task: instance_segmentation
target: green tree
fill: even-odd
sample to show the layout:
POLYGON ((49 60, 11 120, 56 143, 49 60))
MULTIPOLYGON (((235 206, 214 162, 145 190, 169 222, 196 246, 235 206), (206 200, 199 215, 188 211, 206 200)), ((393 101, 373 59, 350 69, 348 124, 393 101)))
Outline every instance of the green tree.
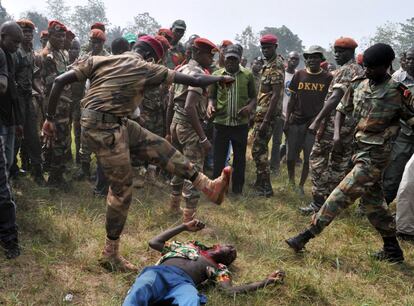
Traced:
POLYGON ((6 9, 2 6, 1 1, 0 2, 0 25, 6 21, 11 20, 11 16, 7 13, 6 9))
POLYGON ((251 63, 255 57, 260 56, 261 54, 260 48, 258 43, 259 41, 258 34, 254 32, 251 26, 249 25, 243 30, 241 34, 236 34, 235 40, 238 43, 243 47, 243 54, 247 59, 249 63, 251 63))
POLYGON ((21 15, 21 16, 30 20, 35 24, 36 28, 35 27, 34 44, 34 48, 35 50, 40 48, 41 47, 40 38, 40 32, 43 30, 47 30, 48 26, 48 18, 40 13, 35 11, 27 11, 21 15))
POLYGON ((150 16, 148 12, 145 12, 134 17, 134 23, 128 27, 128 31, 138 35, 138 34, 142 34, 142 33, 150 35, 155 35, 161 26, 154 18, 150 16))
POLYGON ((276 27, 265 27, 260 33, 260 35, 269 34, 275 34, 278 38, 278 53, 282 55, 282 56, 286 58, 289 52, 294 51, 301 53, 303 52, 302 40, 299 39, 298 35, 294 34, 289 28, 284 25, 278 28, 276 27))
POLYGON ((123 35, 126 31, 126 29, 119 26, 115 26, 111 28, 107 31, 107 44, 110 45, 114 39, 118 38, 123 36, 123 35))
POLYGON ((93 23, 97 22, 101 22, 107 25, 108 21, 106 15, 106 11, 105 6, 103 1, 99 0, 87 0, 87 4, 82 6, 81 5, 75 6, 72 14, 70 20, 71 29, 80 40, 82 44, 88 42, 88 35, 90 31, 90 27, 93 23))
POLYGON ((65 0, 48 0, 46 1, 47 5, 47 11, 48 15, 51 19, 55 19, 65 24, 65 25, 68 23, 69 19, 70 6, 67 6, 65 0))
POLYGON ((414 17, 410 19, 407 19, 405 23, 400 23, 400 32, 398 36, 399 41, 401 45, 401 50, 406 51, 411 48, 414 47, 414 17))
POLYGON ((384 24, 376 28, 376 31, 373 37, 371 38, 370 43, 371 45, 377 43, 385 43, 390 45, 398 55, 403 49, 401 43, 400 36, 401 36, 400 32, 400 28, 399 24, 390 22, 389 21, 384 24))

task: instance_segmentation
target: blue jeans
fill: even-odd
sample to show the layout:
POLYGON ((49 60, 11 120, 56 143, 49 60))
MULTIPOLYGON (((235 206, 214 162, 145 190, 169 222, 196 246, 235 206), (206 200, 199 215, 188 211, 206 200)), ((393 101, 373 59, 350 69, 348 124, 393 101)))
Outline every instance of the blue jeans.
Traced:
POLYGON ((182 269, 172 266, 164 266, 152 266, 144 268, 129 291, 124 301, 123 306, 146 306, 161 302, 168 302, 172 305, 187 306, 196 306, 201 305, 201 303, 205 304, 206 300, 204 296, 200 296, 193 281, 182 269))
POLYGON ((0 125, 0 137, 2 138, 4 146, 4 151, 6 159, 6 167, 8 171, 13 163, 15 154, 14 150, 15 142, 15 126, 8 126, 0 125))

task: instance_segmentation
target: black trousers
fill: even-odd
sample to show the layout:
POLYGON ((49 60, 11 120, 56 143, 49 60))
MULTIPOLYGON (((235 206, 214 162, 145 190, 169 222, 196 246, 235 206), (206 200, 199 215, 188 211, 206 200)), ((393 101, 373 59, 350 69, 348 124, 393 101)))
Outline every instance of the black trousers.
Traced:
POLYGON ((6 164, 5 148, 5 144, 2 137, 0 137, 0 243, 5 243, 13 240, 17 240, 17 236, 16 213, 16 207, 12 195, 8 179, 6 164))
POLYGON ((232 126, 227 126, 218 124, 214 124, 214 129, 215 134, 214 143, 214 165, 213 178, 219 177, 225 165, 230 142, 233 150, 233 163, 232 190, 236 193, 241 193, 242 191, 245 179, 246 157, 246 152, 248 133, 248 125, 232 126))

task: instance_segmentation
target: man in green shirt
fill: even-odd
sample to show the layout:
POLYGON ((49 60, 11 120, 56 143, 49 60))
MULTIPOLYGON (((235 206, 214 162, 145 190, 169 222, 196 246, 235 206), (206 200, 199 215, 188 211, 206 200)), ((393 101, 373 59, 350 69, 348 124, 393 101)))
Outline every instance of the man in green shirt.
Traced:
POLYGON ((243 188, 245 176, 246 154, 249 115, 255 107, 256 103, 256 89, 254 77, 251 71, 245 68, 240 65, 241 55, 240 48, 236 45, 228 45, 224 52, 224 67, 212 73, 217 76, 228 75, 235 77, 235 81, 231 86, 213 85, 211 88, 207 113, 209 117, 214 117, 215 136, 214 141, 214 166, 213 177, 218 177, 225 165, 229 144, 231 143, 234 155, 233 164, 234 170, 232 184, 232 189, 235 194, 240 194, 243 188))

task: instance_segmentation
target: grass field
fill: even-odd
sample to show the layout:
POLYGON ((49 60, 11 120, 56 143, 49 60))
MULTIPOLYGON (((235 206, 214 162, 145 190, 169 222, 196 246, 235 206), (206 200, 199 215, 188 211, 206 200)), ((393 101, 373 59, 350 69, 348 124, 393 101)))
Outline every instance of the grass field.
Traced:
MULTIPOLYGON (((399 266, 371 260, 368 253, 381 247, 380 237, 374 232, 366 219, 358 216, 353 207, 339 218, 317 239, 312 240, 304 254, 297 255, 287 248, 284 239, 305 228, 310 219, 301 215, 298 211, 299 206, 308 202, 310 198, 301 199, 285 184, 286 174, 283 169, 281 176, 273 179, 274 197, 267 199, 255 197, 251 188, 246 185, 244 197, 235 197, 230 194, 221 207, 214 206, 203 200, 200 206, 198 217, 206 222, 208 228, 200 233, 183 233, 177 238, 182 240, 196 238, 207 243, 230 242, 238 248, 238 258, 232 268, 236 284, 262 279, 273 270, 281 268, 287 272, 284 285, 272 286, 247 295, 228 296, 213 287, 204 289, 211 305, 414 305, 414 245, 402 243, 407 262, 399 266)), ((18 259, 9 261, 0 256, 0 305, 120 305, 136 274, 110 273, 97 265, 105 235, 104 224, 105 207, 104 200, 92 198, 90 182, 74 183, 75 191, 68 194, 61 193, 50 194, 47 189, 37 187, 27 178, 22 178, 15 188, 18 208, 18 221, 23 252, 18 259), (68 293, 73 295, 72 302, 64 302, 64 298, 68 293)), ((141 267, 155 263, 158 257, 156 252, 148 249, 147 242, 153 235, 179 222, 178 218, 169 215, 167 206, 170 187, 160 188, 149 186, 143 189, 135 190, 120 253, 141 267)), ((247 185, 253 181, 252 161, 248 163, 247 185)), ((305 193, 311 194, 308 185, 305 193)))

